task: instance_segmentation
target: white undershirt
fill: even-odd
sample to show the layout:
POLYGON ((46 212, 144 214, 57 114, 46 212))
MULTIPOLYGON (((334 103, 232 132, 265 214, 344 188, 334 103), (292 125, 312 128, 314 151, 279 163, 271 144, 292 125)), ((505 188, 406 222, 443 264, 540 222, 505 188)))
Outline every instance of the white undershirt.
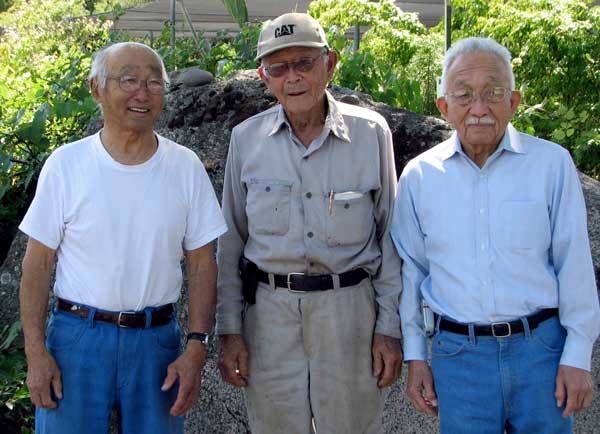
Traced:
POLYGON ((184 252, 202 247, 227 230, 210 181, 202 164, 194 152, 160 136, 157 150, 150 159, 139 165, 124 165, 114 161, 101 144, 99 133, 57 149, 48 159, 41 172, 35 197, 19 228, 29 236, 57 251, 58 263, 54 291, 58 297, 107 310, 140 310, 146 307, 175 302, 179 296, 182 280, 181 262, 184 252))

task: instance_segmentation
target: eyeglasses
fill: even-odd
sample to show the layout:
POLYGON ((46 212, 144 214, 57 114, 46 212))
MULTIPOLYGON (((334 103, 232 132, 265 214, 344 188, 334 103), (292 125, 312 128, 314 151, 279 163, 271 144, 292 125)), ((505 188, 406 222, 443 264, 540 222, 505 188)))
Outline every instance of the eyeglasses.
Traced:
POLYGON ((303 57, 297 60, 289 62, 284 62, 274 63, 270 65, 261 67, 272 77, 277 78, 282 76, 291 68, 298 72, 308 72, 312 70, 314 66, 317 59, 326 54, 321 53, 314 57, 303 57))
POLYGON ((484 103, 497 103, 503 100, 509 90, 503 87, 494 87, 492 88, 487 88, 480 92, 474 92, 468 89, 463 89, 452 92, 449 92, 443 96, 452 98, 456 103, 462 106, 466 106, 470 104, 479 97, 484 103))
POLYGON ((155 78, 151 79, 143 80, 133 76, 126 76, 116 77, 106 76, 107 79, 111 79, 117 81, 121 90, 127 93, 132 93, 138 91, 141 87, 144 83, 149 93, 156 95, 164 94, 167 90, 167 86, 164 80, 155 78))

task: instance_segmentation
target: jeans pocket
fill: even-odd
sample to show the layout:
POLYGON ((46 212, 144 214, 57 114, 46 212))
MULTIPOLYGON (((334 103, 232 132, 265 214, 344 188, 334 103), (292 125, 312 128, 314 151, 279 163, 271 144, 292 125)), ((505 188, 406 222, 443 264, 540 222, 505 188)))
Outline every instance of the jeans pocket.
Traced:
POLYGON ((157 348, 163 351, 171 352, 175 353, 180 351, 181 345, 181 331, 178 322, 173 319, 169 324, 162 326, 157 326, 151 328, 157 348))
POLYGON ((532 340, 547 351, 554 353, 562 353, 566 337, 566 330, 560 324, 557 318, 552 318, 552 319, 545 321, 535 329, 531 331, 532 340))
POLYGON ((468 343, 468 337, 464 336, 441 332, 435 335, 432 344, 432 358, 444 358, 457 356, 464 351, 468 343))
POLYGON ((46 345, 49 350, 54 351, 62 351, 71 349, 74 345, 78 343, 87 327, 87 321, 68 314, 57 313, 52 315, 48 323, 46 339, 46 345))

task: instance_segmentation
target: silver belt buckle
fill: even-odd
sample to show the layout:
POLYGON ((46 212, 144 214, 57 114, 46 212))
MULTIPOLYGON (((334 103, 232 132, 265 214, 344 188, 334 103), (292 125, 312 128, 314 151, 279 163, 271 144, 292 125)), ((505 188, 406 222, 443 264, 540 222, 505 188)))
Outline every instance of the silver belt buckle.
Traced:
POLYGON ((492 334, 494 337, 499 338, 503 338, 511 336, 512 332, 510 323, 508 322, 498 322, 500 323, 495 323, 491 324, 492 334), (501 335, 496 334, 495 327, 495 326, 500 325, 504 325, 505 323, 508 328, 508 330, 507 334, 501 335))
POLYGON ((121 323, 123 316, 124 315, 128 315, 135 314, 135 312, 119 312, 117 324, 120 327, 127 328, 131 328, 131 327, 121 323))
POLYGON ((291 286, 292 282, 291 281, 291 276, 296 275, 302 276, 306 274, 305 273, 297 272, 287 273, 287 290, 293 293, 305 293, 306 291, 292 289, 291 286))

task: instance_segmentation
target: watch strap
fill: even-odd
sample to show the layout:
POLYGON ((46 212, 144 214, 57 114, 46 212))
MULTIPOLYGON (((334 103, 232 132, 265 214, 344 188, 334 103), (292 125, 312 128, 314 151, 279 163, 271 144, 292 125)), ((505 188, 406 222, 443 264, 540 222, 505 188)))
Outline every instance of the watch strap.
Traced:
POLYGON ((206 346, 209 344, 210 336, 209 334, 201 332, 191 332, 186 335, 186 344, 191 340, 195 340, 199 341, 205 345, 206 346))

